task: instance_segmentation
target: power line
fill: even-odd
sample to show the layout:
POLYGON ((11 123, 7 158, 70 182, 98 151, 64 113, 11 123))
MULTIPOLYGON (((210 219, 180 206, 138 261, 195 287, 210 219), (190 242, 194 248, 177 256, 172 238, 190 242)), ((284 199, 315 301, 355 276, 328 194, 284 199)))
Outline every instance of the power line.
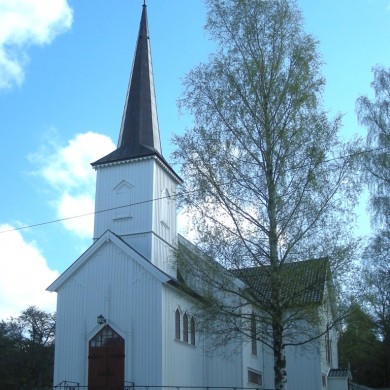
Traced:
MULTIPOLYGON (((23 230, 27 229, 70 220, 98 214, 123 208, 128 207, 135 206, 152 202, 157 201, 168 198, 176 198, 182 196, 188 195, 192 193, 199 191, 197 190, 193 190, 170 196, 165 196, 148 200, 138 202, 120 206, 115 207, 91 212, 68 217, 60 218, 56 219, 19 227, 0 231, 0 234, 23 230)), ((388 148, 383 147, 367 150, 363 150, 346 155, 324 160, 320 163, 326 163, 337 160, 350 158, 358 155, 365 154, 387 149, 388 148)), ((289 170, 295 170, 304 168, 310 165, 302 165, 289 170)), ((221 183, 221 185, 230 185, 230 183, 221 183)))
POLYGON ((51 224, 59 222, 63 222, 68 220, 75 219, 97 214, 127 207, 135 206, 152 202, 167 198, 171 198, 171 196, 165 196, 163 197, 157 198, 138 202, 120 206, 91 212, 77 215, 68 217, 61 218, 53 220, 38 223, 19 227, 1 231, 0 230, 0 234, 5 233, 22 230, 35 227, 51 224))

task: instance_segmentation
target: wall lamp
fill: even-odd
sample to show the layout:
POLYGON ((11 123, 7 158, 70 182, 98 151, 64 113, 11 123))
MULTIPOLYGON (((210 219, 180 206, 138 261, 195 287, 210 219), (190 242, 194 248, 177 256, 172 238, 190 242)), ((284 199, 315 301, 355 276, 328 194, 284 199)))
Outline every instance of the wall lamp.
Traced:
POLYGON ((101 313, 98 317, 97 315, 97 323, 100 325, 102 325, 106 323, 106 319, 101 313))

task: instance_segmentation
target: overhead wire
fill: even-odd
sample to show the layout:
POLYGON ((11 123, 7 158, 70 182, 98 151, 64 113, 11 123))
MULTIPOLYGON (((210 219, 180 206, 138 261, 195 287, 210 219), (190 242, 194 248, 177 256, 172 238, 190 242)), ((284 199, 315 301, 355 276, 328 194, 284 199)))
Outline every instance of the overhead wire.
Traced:
MULTIPOLYGON (((86 213, 80 214, 73 216, 55 219, 53 220, 45 221, 33 224, 16 227, 0 231, 0 234, 23 230, 51 224, 85 217, 111 211, 122 208, 135 206, 148 203, 157 201, 168 198, 175 198, 193 193, 199 190, 191 190, 193 191, 182 192, 173 196, 169 196, 169 195, 133 203, 114 207, 96 211, 97 210, 86 213)), ((361 154, 365 154, 387 149, 384 147, 367 150, 363 150, 346 155, 324 160, 320 163, 325 163, 342 159, 350 158, 361 154)), ((301 169, 309 165, 303 165, 290 169, 293 170, 301 169)), ((220 185, 224 185, 223 183, 220 185)))

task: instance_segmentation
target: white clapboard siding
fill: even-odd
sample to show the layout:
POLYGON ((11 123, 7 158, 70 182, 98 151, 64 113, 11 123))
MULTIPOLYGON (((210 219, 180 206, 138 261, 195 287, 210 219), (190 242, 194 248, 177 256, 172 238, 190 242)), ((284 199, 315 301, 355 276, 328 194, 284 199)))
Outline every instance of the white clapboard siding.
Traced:
POLYGON ((233 344, 227 345, 222 349, 210 356, 213 345, 206 346, 207 340, 198 328, 195 337, 196 341, 195 346, 190 344, 190 331, 189 334, 189 343, 183 341, 183 322, 181 322, 181 336, 179 341, 175 337, 175 311, 179 308, 182 320, 184 313, 187 313, 190 321, 191 316, 195 315, 195 324, 197 319, 193 309, 193 298, 192 298, 173 288, 167 287, 164 291, 163 308, 163 361, 164 383, 169 386, 185 386, 206 387, 211 386, 242 387, 242 349, 233 349, 233 344))
POLYGON ((163 380, 165 385, 172 386, 205 386, 204 363, 205 357, 200 333, 196 332, 195 338, 196 342, 195 346, 190 344, 190 331, 189 334, 189 343, 183 342, 183 323, 181 323, 181 336, 180 340, 175 340, 175 312, 177 308, 181 311, 181 319, 186 311, 190 320, 192 312, 192 303, 190 299, 172 287, 167 286, 164 290, 163 299, 163 354, 162 364, 163 366, 163 380))
POLYGON ((97 167, 96 202, 95 206, 96 212, 95 218, 94 239, 99 238, 107 229, 120 236, 140 253, 165 272, 174 276, 174 267, 171 261, 171 251, 176 242, 176 190, 177 180, 170 172, 157 158, 151 157, 118 163, 102 165, 97 167))
POLYGON ((58 283, 58 311, 56 341, 55 384, 65 380, 87 384, 88 341, 102 328, 97 323, 97 317, 100 313, 107 319, 107 323, 125 339, 126 380, 150 385, 162 382, 161 355, 162 285, 168 278, 146 260, 128 251, 123 250, 126 246, 109 233, 102 237, 104 243, 86 259, 80 258, 71 273, 53 283, 55 288, 58 283))

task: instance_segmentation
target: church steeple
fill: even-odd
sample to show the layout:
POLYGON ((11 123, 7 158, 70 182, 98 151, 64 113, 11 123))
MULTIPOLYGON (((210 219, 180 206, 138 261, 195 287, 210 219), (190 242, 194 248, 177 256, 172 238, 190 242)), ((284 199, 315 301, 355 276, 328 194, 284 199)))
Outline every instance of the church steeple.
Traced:
POLYGON ((147 13, 146 5, 144 3, 141 19, 131 75, 125 104, 117 149, 111 153, 92 164, 96 171, 96 187, 94 233, 94 239, 98 239, 108 230, 117 235, 140 254, 166 273, 176 276, 176 272, 171 253, 176 244, 177 231, 176 210, 176 199, 177 187, 182 181, 162 156, 156 106, 150 47, 148 34, 147 13))
POLYGON ((144 1, 139 31, 132 69, 122 120, 120 133, 117 148, 116 150, 92 164, 93 166, 102 164, 109 163, 154 155, 156 155, 165 162, 162 156, 160 137, 157 114, 155 93, 147 17, 147 7, 144 1))

